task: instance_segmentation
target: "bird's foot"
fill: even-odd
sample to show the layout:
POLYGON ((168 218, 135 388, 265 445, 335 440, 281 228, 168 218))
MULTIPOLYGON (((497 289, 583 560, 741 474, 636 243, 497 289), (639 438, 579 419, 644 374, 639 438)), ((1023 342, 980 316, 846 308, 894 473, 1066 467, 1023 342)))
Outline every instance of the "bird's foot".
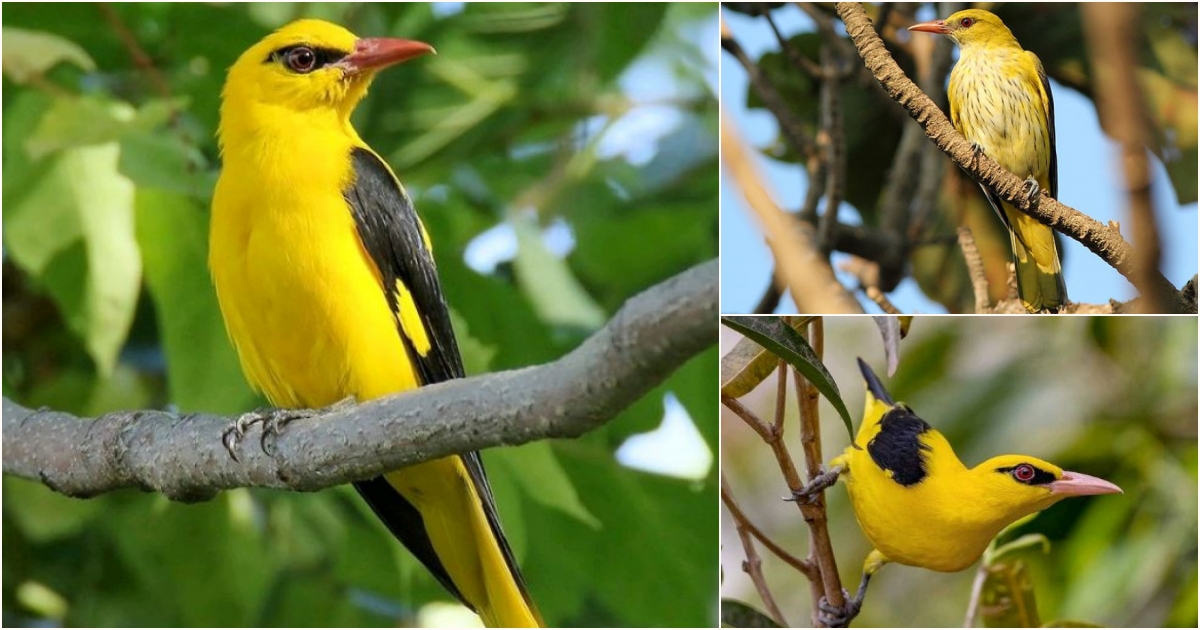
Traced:
POLYGON ((827 469, 822 465, 820 473, 810 480, 810 482, 803 488, 793 492, 792 496, 783 498, 786 501, 794 501, 807 504, 814 502, 819 494, 836 483, 842 472, 842 467, 836 467, 832 469, 827 469))
POLYGON ((851 599, 847 590, 843 589, 844 606, 838 607, 832 606, 823 595, 818 602, 818 619, 824 626, 832 628, 845 628, 860 613, 862 602, 862 597, 851 599))
POLYGON ((1026 197, 1030 204, 1034 202, 1040 192, 1040 186, 1036 180, 1032 176, 1025 179, 1024 186, 1026 190, 1026 197))
POLYGON ((985 154, 982 146, 976 142, 971 143, 973 154, 973 166, 977 168, 978 166, 978 160, 980 155, 985 154))
POLYGON ((226 428, 222 435, 222 442, 231 458, 238 462, 237 448, 251 426, 261 423, 260 449, 269 456, 274 454, 274 441, 282 431, 286 425, 296 420, 309 418, 330 412, 342 410, 354 405, 354 397, 349 397, 322 409, 283 409, 279 408, 255 410, 244 414, 226 428))

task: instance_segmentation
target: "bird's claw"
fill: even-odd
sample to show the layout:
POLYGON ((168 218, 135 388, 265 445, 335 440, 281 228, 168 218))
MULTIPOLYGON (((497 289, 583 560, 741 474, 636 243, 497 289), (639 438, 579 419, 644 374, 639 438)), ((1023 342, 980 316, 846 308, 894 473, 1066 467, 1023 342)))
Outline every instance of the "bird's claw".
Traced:
POLYGON ((222 442, 231 458, 236 461, 240 461, 237 454, 237 447, 245 436, 249 428, 255 424, 262 424, 262 432, 260 438, 260 449, 269 456, 274 455, 274 440, 286 425, 295 420, 314 416, 321 412, 307 409, 266 409, 245 413, 227 427, 222 434, 222 442))
POLYGON ((1025 180, 1024 185, 1026 192, 1026 197, 1028 201, 1032 203, 1037 197, 1040 192, 1040 186, 1036 180, 1032 177, 1030 177, 1025 180))
POLYGON ((818 602, 818 620, 827 627, 836 628, 845 628, 860 613, 862 599, 851 599, 848 591, 842 589, 845 604, 840 607, 832 606, 823 595, 818 602))
POLYGON ((783 498, 786 501, 794 501, 799 503, 808 504, 813 503, 819 494, 836 483, 842 471, 840 467, 830 470, 822 466, 820 473, 816 476, 803 488, 799 490, 793 491, 792 496, 783 498))

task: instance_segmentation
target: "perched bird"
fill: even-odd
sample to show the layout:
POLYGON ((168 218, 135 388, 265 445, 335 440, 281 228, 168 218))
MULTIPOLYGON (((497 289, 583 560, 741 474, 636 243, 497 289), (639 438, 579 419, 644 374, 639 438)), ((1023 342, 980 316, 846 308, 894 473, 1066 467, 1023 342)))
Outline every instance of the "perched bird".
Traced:
POLYGON ((859 592, 846 611, 824 611, 853 617, 861 603, 869 579, 884 563, 893 562, 945 572, 961 571, 975 563, 1000 530, 1022 517, 1043 510, 1066 497, 1120 493, 1120 487, 1102 479, 1062 469, 1046 461, 1026 455, 1000 455, 969 469, 961 462, 944 436, 915 414, 908 406, 894 401, 869 366, 859 358, 858 363, 867 385, 864 417, 855 442, 831 462, 832 470, 796 497, 805 501, 818 489, 832 484, 839 475, 845 480, 857 521, 874 548, 865 562, 859 592))
MULTIPOLYGON (((961 56, 951 72, 948 90, 951 118, 955 127, 983 153, 1011 172, 1025 178, 1031 199, 1044 188, 1057 200, 1058 182, 1053 99, 1043 66, 1034 52, 1023 50, 1011 32, 997 16, 985 10, 973 9, 954 13, 948 19, 916 24, 908 30, 945 34, 961 47, 961 56)), ((1003 201, 983 186, 986 197, 1010 232, 1015 261, 1019 297, 1028 312, 1055 311, 1067 303, 1066 287, 1052 229, 1003 201)))
MULTIPOLYGON (((279 408, 321 408, 351 397, 361 401, 463 376, 463 367, 426 234, 409 198, 388 165, 358 136, 349 119, 380 69, 434 51, 428 44, 399 39, 357 37, 343 27, 317 20, 299 20, 281 28, 247 50, 230 69, 222 97, 219 137, 223 166, 212 204, 209 264, 226 326, 249 382, 279 408)), ((474 452, 427 462, 354 485, 387 526, 451 593, 479 614, 488 626, 531 627, 541 623, 506 541, 480 457, 474 452)))

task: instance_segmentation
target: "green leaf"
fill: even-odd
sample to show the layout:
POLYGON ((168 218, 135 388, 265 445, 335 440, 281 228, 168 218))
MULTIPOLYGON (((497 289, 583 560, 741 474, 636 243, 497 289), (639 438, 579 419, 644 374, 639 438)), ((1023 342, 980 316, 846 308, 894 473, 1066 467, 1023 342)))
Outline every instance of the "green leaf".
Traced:
POLYGON ((588 331, 597 329, 606 321, 605 313, 585 291, 563 260, 549 251, 543 242, 535 221, 530 217, 514 216, 511 222, 517 237, 518 253, 513 265, 520 287, 544 322, 557 326, 582 329, 588 331))
POLYGON ((548 441, 537 441, 517 448, 489 450, 489 461, 502 462, 511 477, 531 499, 543 505, 560 511, 592 528, 601 528, 601 523, 582 502, 572 482, 556 457, 548 441))
MULTIPOLYGON (((740 398, 754 389, 774 371, 780 358, 751 339, 747 337, 739 340, 732 350, 721 358, 721 394, 734 398, 740 398)), ((796 317, 791 326, 797 330, 811 321, 812 317, 796 317)))
POLYGON ((2 30, 3 50, 3 74, 18 84, 24 84, 34 77, 41 75, 61 62, 71 63, 87 71, 95 70, 95 62, 80 46, 65 38, 49 33, 5 26, 2 30))
POLYGON ((178 194, 141 188, 136 195, 137 240, 143 254, 148 288, 153 299, 167 364, 168 392, 170 400, 183 411, 206 411, 216 413, 242 412, 254 404, 255 399, 242 375, 236 354, 228 338, 208 271, 207 256, 208 216, 187 197, 178 194))
POLYGON ((980 617, 985 627, 1032 628, 1042 625, 1037 610, 1037 599, 1026 563, 1017 559, 1016 561, 992 564, 983 569, 986 574, 980 597, 980 617))
POLYGON ((5 242, 15 261, 30 274, 39 277, 58 304, 69 327, 82 338, 101 375, 109 375, 132 322, 141 284, 141 262, 134 234, 134 185, 118 172, 119 146, 115 143, 67 149, 54 156, 15 204, 5 212, 5 242), (57 264, 51 269, 51 261, 57 259, 57 264))
POLYGON ((778 364, 779 358, 750 338, 746 337, 738 341, 734 348, 721 358, 721 395, 738 398, 749 393, 774 372, 778 364))
POLYGON ((803 336, 786 324, 782 318, 772 317, 723 316, 721 319, 723 324, 753 340, 783 359, 795 368, 825 396, 839 413, 853 441, 853 425, 834 379, 803 336))
POLYGON ((733 628, 777 628, 781 627, 767 615, 740 601, 729 599, 721 599, 721 626, 733 628))

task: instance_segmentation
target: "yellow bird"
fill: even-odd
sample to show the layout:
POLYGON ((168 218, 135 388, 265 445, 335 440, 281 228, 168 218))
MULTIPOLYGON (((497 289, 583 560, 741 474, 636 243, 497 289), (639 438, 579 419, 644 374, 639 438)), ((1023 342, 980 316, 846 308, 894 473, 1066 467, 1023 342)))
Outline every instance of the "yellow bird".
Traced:
MULTIPOLYGON (((1031 199, 1044 188, 1057 200, 1058 186, 1054 109, 1051 89, 1041 62, 1033 52, 1023 50, 1011 32, 998 17, 988 11, 974 9, 957 12, 946 19, 913 25, 908 30, 944 34, 961 46, 961 56, 951 72, 948 90, 951 118, 955 127, 982 152, 1012 173, 1025 178, 1031 199)), ((1055 311, 1067 303, 1066 287, 1052 229, 1013 207, 983 186, 985 195, 1009 231, 1015 260, 1019 296, 1028 312, 1055 311)))
POLYGON ((796 499, 806 500, 841 476, 845 480, 857 521, 874 548, 864 563, 862 581, 857 595, 843 611, 822 607, 831 625, 839 625, 856 615, 871 576, 885 563, 892 562, 946 572, 957 572, 974 564, 1001 530, 1018 519, 1045 509, 1066 497, 1120 493, 1120 487, 1102 479, 1062 469, 1046 461, 1026 455, 1000 455, 969 469, 961 462, 946 439, 905 405, 894 401, 868 365, 859 358, 858 363, 867 386, 864 416, 855 443, 831 462, 831 471, 815 480, 796 499))
MULTIPOLYGON (((300 20, 281 28, 247 50, 230 69, 223 93, 219 137, 223 166, 212 205, 209 263, 224 320, 249 382, 279 408, 321 408, 350 397, 363 401, 463 375, 463 367, 425 231, 409 198, 388 165, 362 141, 349 120, 379 69, 434 51, 428 44, 400 39, 359 38, 344 28, 318 20, 300 20)), ((480 456, 474 452, 423 463, 354 485, 387 526, 453 595, 479 614, 488 626, 527 627, 542 625, 503 533, 480 456)))

